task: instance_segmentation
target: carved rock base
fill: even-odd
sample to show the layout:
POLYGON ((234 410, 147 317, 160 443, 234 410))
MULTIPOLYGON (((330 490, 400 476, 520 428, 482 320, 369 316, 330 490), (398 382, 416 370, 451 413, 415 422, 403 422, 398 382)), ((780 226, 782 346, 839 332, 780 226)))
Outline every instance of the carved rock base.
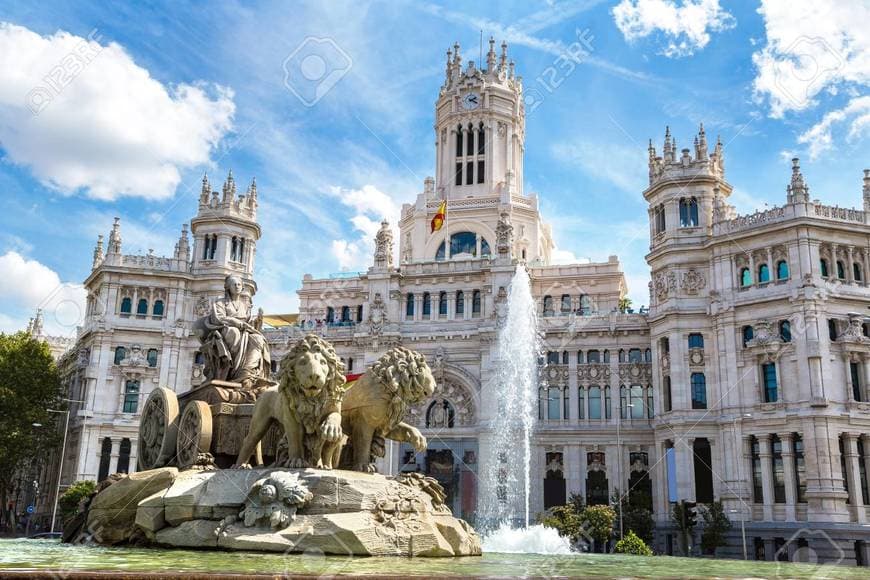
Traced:
MULTIPOLYGON (((408 556, 441 557, 481 555, 480 539, 470 525, 456 517, 418 480, 402 482, 381 475, 339 470, 289 469, 269 469, 204 471, 190 470, 176 473, 141 472, 114 484, 96 496, 93 504, 101 507, 100 516, 116 510, 125 513, 125 524, 116 528, 109 539, 93 534, 97 542, 115 544, 142 538, 153 544, 173 547, 285 552, 311 552, 350 556, 408 556), (274 530, 265 524, 247 527, 238 516, 254 483, 277 472, 295 472, 314 496, 285 528, 274 530), (113 494, 119 502, 130 502, 131 495, 139 495, 131 505, 114 506, 115 497, 101 498, 119 485, 113 494), (123 483, 135 476, 140 483, 123 483)), ((88 517, 88 522, 105 519, 88 517)))

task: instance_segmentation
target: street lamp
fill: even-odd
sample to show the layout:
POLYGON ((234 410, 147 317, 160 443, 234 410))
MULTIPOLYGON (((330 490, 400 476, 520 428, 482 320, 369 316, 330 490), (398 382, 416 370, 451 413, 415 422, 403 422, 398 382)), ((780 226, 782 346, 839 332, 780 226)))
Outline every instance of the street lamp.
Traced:
MULTIPOLYGON (((59 498, 61 483, 65 454, 65 450, 68 431, 70 413, 69 409, 63 410, 46 409, 47 412, 54 413, 65 413, 65 420, 62 445, 61 453, 58 470, 58 474, 52 511, 52 515, 50 532, 54 533, 57 509, 59 502, 59 498)), ((85 403, 82 400, 61 399, 69 403, 85 403)))
MULTIPOLYGON (((743 475, 743 466, 744 460, 741 456, 740 445, 740 438, 737 431, 737 423, 738 419, 742 420, 752 418, 752 414, 745 413, 740 416, 735 416, 733 423, 735 436, 735 451, 738 467, 738 474, 741 484, 745 482, 743 475)), ((748 560, 748 556, 745 529, 745 521, 746 517, 745 510, 745 503, 742 498, 738 495, 738 501, 744 504, 740 510, 741 518, 741 528, 743 555, 744 560, 748 560)), ((737 509, 731 509, 730 513, 736 513, 737 509)))
MULTIPOLYGON (((621 432, 620 428, 622 419, 623 412, 620 410, 619 419, 617 422, 617 475, 620 487, 624 484, 622 476, 622 465, 621 442, 621 432)), ((620 539, 623 539, 623 533, 624 529, 623 520, 623 510, 622 505, 623 493, 620 491, 618 502, 620 529, 620 539)), ((626 407, 625 415, 628 416, 630 411, 628 410, 634 407, 633 403, 628 403, 624 406, 626 407)))

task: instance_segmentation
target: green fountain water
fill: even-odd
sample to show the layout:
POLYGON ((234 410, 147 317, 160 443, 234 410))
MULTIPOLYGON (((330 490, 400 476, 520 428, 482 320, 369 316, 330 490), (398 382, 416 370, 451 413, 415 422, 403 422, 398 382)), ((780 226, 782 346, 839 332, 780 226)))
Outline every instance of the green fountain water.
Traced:
POLYGON ((764 577, 834 579, 867 578, 866 568, 827 566, 820 567, 803 564, 666 557, 647 557, 593 554, 552 555, 487 553, 480 558, 356 558, 298 554, 290 555, 236 552, 96 547, 64 545, 55 540, 0 539, 0 572, 18 569, 54 570, 59 572, 108 570, 126 572, 166 572, 215 573, 342 575, 342 574, 416 576, 451 575, 502 576, 567 576, 648 578, 681 577, 704 578, 760 578, 764 577))

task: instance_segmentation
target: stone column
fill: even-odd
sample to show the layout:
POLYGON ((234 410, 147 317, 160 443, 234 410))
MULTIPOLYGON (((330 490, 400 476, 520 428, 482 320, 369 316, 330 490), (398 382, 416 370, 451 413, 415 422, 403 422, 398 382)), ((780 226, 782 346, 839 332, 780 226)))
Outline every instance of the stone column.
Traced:
POLYGON ((860 473, 859 458, 857 447, 857 443, 859 434, 844 432, 842 434, 844 446, 844 452, 846 460, 846 474, 843 475, 848 478, 848 490, 850 507, 859 523, 864 523, 866 520, 866 511, 864 507, 860 473))
POLYGON ((772 250, 769 246, 766 251, 767 257, 767 263, 769 275, 769 279, 772 281, 776 279, 775 274, 775 266, 773 262, 772 250))
POLYGON ((473 290, 465 289, 463 291, 464 299, 463 316, 465 320, 470 320, 472 315, 473 297, 473 290))
POLYGON ((573 493, 579 493, 580 489, 579 481, 580 477, 580 461, 581 449, 579 445, 575 444, 567 444, 564 449, 565 456, 564 467, 566 479, 566 499, 573 493))
POLYGON ((675 440, 674 446, 676 465, 677 493, 677 500, 695 501, 694 468, 694 459, 693 446, 694 438, 689 439, 681 436, 675 440))
POLYGON ((569 416, 564 419, 576 424, 579 418, 578 383, 576 368, 576 353, 572 350, 569 354, 568 367, 568 379, 569 401, 569 416))
POLYGON ((738 507, 746 521, 752 521, 753 517, 752 505, 756 499, 753 496, 753 491, 754 485, 752 469, 752 448, 750 435, 743 435, 742 440, 742 454, 740 468, 737 473, 742 476, 745 487, 744 501, 741 501, 738 507))
POLYGON ((761 461, 762 477, 763 505, 764 521, 770 521, 773 519, 773 508, 774 498, 772 474, 771 436, 767 434, 761 434, 756 436, 759 442, 759 453, 761 461))
POLYGON ((121 438, 112 438, 111 456, 109 466, 109 475, 117 472, 121 438))
POLYGON ((846 278, 848 283, 854 283, 853 268, 853 249, 850 245, 847 249, 847 263, 845 269, 846 278))
POLYGON ((775 554, 776 550, 774 540, 771 538, 766 538, 763 540, 764 548, 764 555, 766 561, 775 561, 775 554))
POLYGON ((453 320, 455 317, 455 310, 456 296, 455 292, 448 292, 446 296, 447 308, 447 320, 453 320))
POLYGON ((578 467, 579 473, 578 484, 578 494, 582 497, 585 505, 586 497, 586 483, 588 466, 587 457, 588 449, 584 446, 578 446, 579 452, 579 458, 578 467))
POLYGON ((794 465, 793 436, 791 432, 785 432, 783 433, 778 433, 781 443, 784 472, 784 476, 786 507, 785 506, 786 521, 791 522, 795 521, 796 517, 796 489, 794 465))

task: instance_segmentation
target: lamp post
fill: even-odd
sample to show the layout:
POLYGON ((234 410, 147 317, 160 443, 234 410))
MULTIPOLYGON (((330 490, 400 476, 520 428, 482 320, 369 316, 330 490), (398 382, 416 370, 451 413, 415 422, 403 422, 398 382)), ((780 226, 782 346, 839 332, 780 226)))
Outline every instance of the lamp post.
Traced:
MULTIPOLYGON (((752 414, 745 413, 741 416, 735 416, 733 423, 735 436, 735 451, 738 467, 738 476, 741 483, 745 482, 743 475, 743 466, 744 460, 741 456, 740 447, 740 437, 737 430, 737 423, 739 419, 742 426, 742 420, 752 418, 752 414)), ((748 560, 748 556, 745 529, 745 522, 746 516, 745 511, 745 503, 742 498, 738 495, 738 501, 744 504, 739 511, 741 516, 741 529, 743 556, 744 560, 748 560)), ((738 510, 734 509, 730 513, 734 513, 738 510)))
MULTIPOLYGON (((623 413, 621 409, 619 416, 619 420, 617 422, 617 476, 619 481, 619 485, 623 485, 622 474, 621 436, 621 423, 623 413)), ((620 539, 623 540, 623 535, 624 527, 623 523, 622 492, 620 491, 618 501, 620 532, 620 539)), ((633 408, 634 404, 630 403, 625 404, 626 409, 625 414, 629 414, 629 409, 633 408)))
MULTIPOLYGON (((65 454, 65 450, 67 438, 70 413, 69 409, 63 410, 46 409, 46 411, 53 413, 65 413, 65 419, 61 452, 58 470, 57 480, 55 490, 55 494, 52 511, 52 515, 50 532, 54 533, 57 509, 58 505, 65 454)), ((81 400, 63 399, 63 401, 70 403, 85 403, 81 400)))

